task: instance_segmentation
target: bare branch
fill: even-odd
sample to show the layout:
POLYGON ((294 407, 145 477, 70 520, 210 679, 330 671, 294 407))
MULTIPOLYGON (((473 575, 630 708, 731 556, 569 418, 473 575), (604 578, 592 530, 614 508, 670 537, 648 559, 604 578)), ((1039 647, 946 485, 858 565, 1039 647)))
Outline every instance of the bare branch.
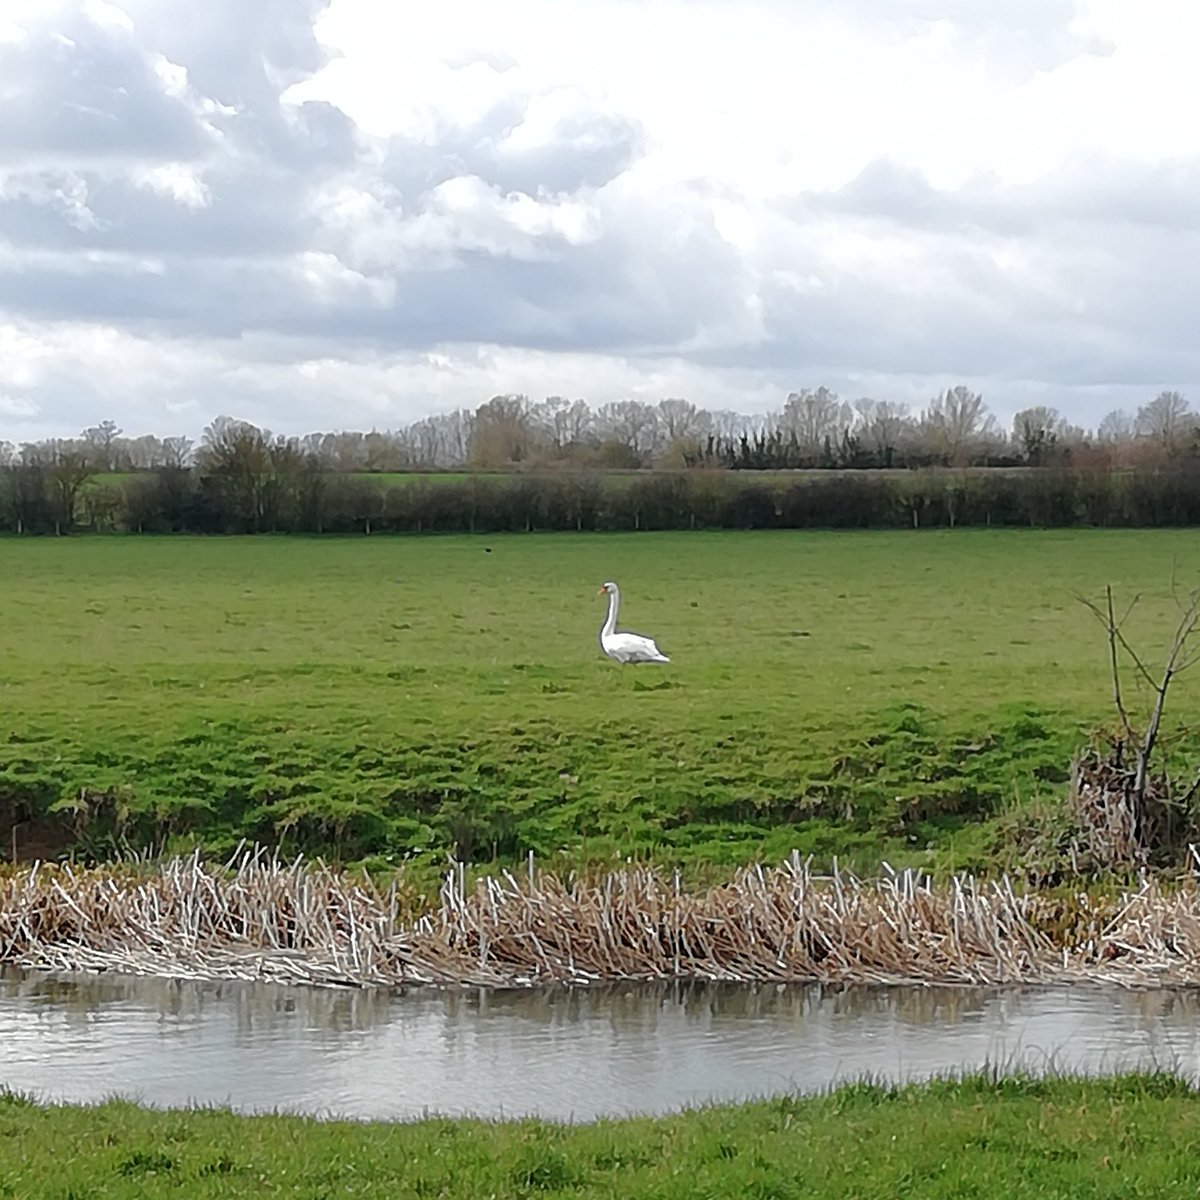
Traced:
POLYGON ((1135 792, 1139 799, 1143 795, 1150 756, 1155 746, 1161 725, 1167 693, 1171 680, 1200 656, 1196 655, 1186 655, 1182 666, 1180 660, 1190 639, 1200 626, 1200 588, 1193 591, 1177 626, 1160 682, 1155 688, 1157 694, 1154 706, 1138 758, 1135 792))
MULTIPOLYGON (((1115 616, 1111 585, 1106 587, 1106 604, 1104 608, 1081 594, 1076 593, 1076 599, 1092 612, 1105 629, 1109 640, 1111 667, 1113 673, 1114 693, 1119 693, 1119 675, 1117 659, 1117 645, 1123 648, 1142 677, 1151 688, 1157 690, 1157 682, 1141 658, 1122 633, 1122 627, 1140 599, 1140 593, 1134 595, 1119 620, 1115 616)), ((1115 694, 1116 703, 1124 724, 1128 730, 1128 720, 1118 694, 1115 694)))

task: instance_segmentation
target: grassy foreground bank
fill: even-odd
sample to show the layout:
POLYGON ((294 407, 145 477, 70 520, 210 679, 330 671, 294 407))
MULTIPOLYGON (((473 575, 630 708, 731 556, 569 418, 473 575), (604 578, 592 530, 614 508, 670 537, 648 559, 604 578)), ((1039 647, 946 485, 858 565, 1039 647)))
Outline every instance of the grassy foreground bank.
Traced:
MULTIPOLYGON (((1113 584, 1121 598, 1143 593, 1128 633, 1156 662, 1176 622, 1170 577, 1187 587, 1200 531, 968 531, 905 533, 719 533, 326 539, 85 538, 0 540, 0 706, 0 854, 53 855, 68 843, 106 856, 121 835, 134 847, 166 838, 226 853, 243 838, 348 861, 417 855, 440 870, 448 849, 473 862, 584 853, 720 866, 812 853, 822 863, 835 853, 870 870, 879 860, 928 862, 927 849, 962 867, 988 863, 1013 843, 994 823, 1013 805, 1060 797, 1086 728, 1112 715, 1104 633, 1072 597, 1113 584), (613 577, 624 587, 623 625, 656 636, 673 660, 662 668, 621 668, 599 654, 600 582, 613 577), (63 826, 56 841, 38 823, 56 809, 63 826)), ((1186 724, 1200 712, 1200 671, 1179 679, 1168 716, 1186 724)))
POLYGON ((350 1123, 278 1116, 239 1117, 219 1110, 152 1111, 121 1101, 93 1107, 43 1107, 21 1098, 0 1095, 0 1194, 12 1198, 295 1197, 462 1198, 552 1196, 716 1200, 737 1196, 764 1200, 1004 1197, 1008 1200, 1195 1196, 1200 1184, 1200 1097, 1191 1086, 1165 1073, 1090 1080, 980 1075, 907 1087, 849 1085, 825 1095, 705 1109, 662 1118, 609 1121, 572 1128, 530 1121, 498 1123, 436 1119, 410 1124, 350 1123))

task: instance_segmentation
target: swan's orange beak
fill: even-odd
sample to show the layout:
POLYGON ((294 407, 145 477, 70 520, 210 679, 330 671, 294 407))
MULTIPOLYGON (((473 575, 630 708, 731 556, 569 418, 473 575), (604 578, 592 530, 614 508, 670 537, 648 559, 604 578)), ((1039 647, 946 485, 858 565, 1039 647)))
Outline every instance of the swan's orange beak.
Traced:
POLYGON ((598 594, 604 594, 606 590, 602 585, 598 590, 598 594))

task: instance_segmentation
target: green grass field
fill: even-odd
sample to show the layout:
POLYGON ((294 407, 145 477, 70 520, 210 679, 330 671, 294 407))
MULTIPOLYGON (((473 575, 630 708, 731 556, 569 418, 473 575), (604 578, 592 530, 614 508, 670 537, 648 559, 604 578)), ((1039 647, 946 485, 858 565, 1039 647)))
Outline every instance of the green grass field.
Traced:
POLYGON ((262 1197, 519 1198, 538 1196, 725 1200, 730 1196, 764 1200, 892 1200, 896 1197, 1055 1200, 1195 1197, 1200 1184, 1200 1109, 1195 1091, 1169 1075, 1144 1075, 1095 1080, 972 1077, 905 1088, 851 1085, 822 1096, 693 1111, 665 1118, 604 1122, 571 1128, 528 1121, 501 1124, 441 1119, 408 1124, 318 1122, 289 1116, 238 1117, 218 1110, 152 1112, 124 1102, 86 1108, 46 1107, 0 1094, 0 1194, 16 1197, 262 1197))
MULTIPOLYGON (((1014 804, 1059 794, 1085 730, 1111 713, 1104 632, 1072 597, 1114 583, 1120 596, 1143 592, 1130 634, 1158 660, 1176 620, 1169 581, 1194 585, 1200 534, 1188 531, 945 532, 765 533, 319 539, 82 538, 0 541, 4 732, 0 747, 0 809, 24 818, 89 793, 92 816, 79 816, 83 841, 125 821, 132 842, 156 833, 227 849, 241 837, 283 837, 285 849, 444 860, 447 846, 477 860, 537 853, 639 854, 701 867, 801 851, 877 864, 880 855, 921 860, 929 847, 952 864, 974 864, 1014 804), (596 587, 611 577, 624 589, 623 626, 656 636, 672 664, 623 668, 601 656, 596 638, 605 607, 596 587)), ((1200 698, 1200 670, 1180 680, 1174 718, 1194 719, 1200 698)))

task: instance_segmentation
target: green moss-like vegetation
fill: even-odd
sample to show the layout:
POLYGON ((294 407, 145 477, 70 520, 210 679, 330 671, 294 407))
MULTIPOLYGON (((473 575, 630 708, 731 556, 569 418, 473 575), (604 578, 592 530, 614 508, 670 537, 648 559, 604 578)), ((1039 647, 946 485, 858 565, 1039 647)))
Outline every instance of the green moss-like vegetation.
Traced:
MULTIPOLYGON (((881 857, 962 867, 1001 861, 1012 825, 1031 806, 1059 804, 1072 756, 1090 726, 1111 716, 1107 656, 1102 631, 1071 593, 1143 593, 1129 632, 1157 660, 1177 617, 1169 586, 1173 569, 1185 587, 1200 535, 1189 531, 948 531, 921 533, 729 533, 329 539, 84 538, 0 542, 4 730, 0 734, 0 848, 27 854, 55 849, 43 818, 58 811, 60 843, 108 854, 119 842, 198 841, 219 852, 247 836, 341 858, 444 863, 447 848, 478 861, 540 855, 653 857, 699 871, 799 851, 874 867, 881 857), (610 577, 623 585, 623 626, 654 635, 673 659, 668 666, 621 667, 600 656, 596 635, 605 609, 596 587, 610 577)), ((1180 678, 1170 711, 1176 722, 1195 718, 1200 672, 1180 678)))
POLYGON ((453 1198, 603 1197, 708 1200, 735 1196, 776 1200, 1004 1197, 1008 1200, 1195 1196, 1200 1185, 1200 1104, 1193 1088, 1170 1075, 1130 1075, 1092 1081, 983 1074, 918 1086, 851 1085, 823 1095, 699 1110, 661 1118, 601 1122, 584 1126, 437 1120, 408 1124, 322 1122, 285 1116, 239 1117, 223 1111, 150 1111, 122 1101, 94 1107, 40 1107, 18 1097, 0 1095, 0 1196, 87 1200, 166 1197, 453 1198))

